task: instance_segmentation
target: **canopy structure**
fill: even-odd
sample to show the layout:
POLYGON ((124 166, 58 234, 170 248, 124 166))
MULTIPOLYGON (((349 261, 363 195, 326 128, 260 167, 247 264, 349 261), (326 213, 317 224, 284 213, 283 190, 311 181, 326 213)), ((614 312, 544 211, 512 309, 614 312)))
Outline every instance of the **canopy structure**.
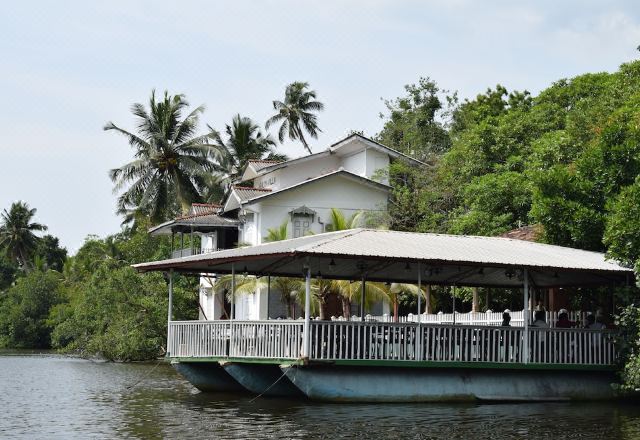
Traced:
POLYGON ((497 237, 465 236, 364 229, 353 229, 309 236, 243 248, 231 249, 200 255, 138 264, 133 266, 140 271, 163 271, 171 269, 177 272, 192 273, 242 273, 256 275, 303 277, 308 267, 312 277, 323 277, 333 279, 365 279, 373 281, 415 282, 418 268, 423 284, 442 285, 501 287, 522 287, 526 270, 531 287, 549 288, 554 287, 607 286, 628 284, 632 278, 633 271, 605 258, 605 254, 557 246, 497 237))

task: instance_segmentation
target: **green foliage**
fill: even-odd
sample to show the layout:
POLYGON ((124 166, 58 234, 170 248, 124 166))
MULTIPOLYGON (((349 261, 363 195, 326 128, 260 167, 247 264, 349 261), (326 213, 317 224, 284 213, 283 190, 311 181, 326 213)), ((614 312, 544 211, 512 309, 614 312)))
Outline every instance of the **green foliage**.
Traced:
POLYGON ((0 346, 15 348, 49 348, 51 328, 48 319, 50 309, 61 301, 60 289, 61 285, 61 277, 59 273, 52 271, 44 271, 34 270, 17 280, 16 284, 9 289, 4 295, 0 296, 0 346))
POLYGON ((110 122, 105 125, 104 130, 112 130, 123 135, 135 152, 135 160, 109 172, 116 193, 127 186, 127 189, 118 197, 118 212, 125 215, 125 221, 137 219, 138 213, 148 217, 155 223, 167 220, 180 211, 186 213, 193 202, 201 201, 203 195, 216 181, 216 159, 220 152, 211 144, 209 135, 196 135, 200 115, 204 110, 203 105, 196 108, 183 117, 189 105, 183 95, 170 95, 165 91, 163 98, 156 100, 155 91, 152 91, 148 109, 143 105, 137 103, 132 106, 132 112, 137 118, 137 134, 125 130, 110 122))
POLYGON ((377 135, 377 140, 383 144, 423 161, 428 161, 448 150, 451 144, 450 138, 445 127, 445 123, 452 105, 457 101, 455 95, 447 96, 447 91, 440 90, 436 83, 428 78, 420 78, 418 84, 405 85, 406 95, 394 100, 386 100, 385 104, 389 114, 381 117, 386 118, 383 130, 377 135))
MULTIPOLYGON (((226 135, 226 141, 222 139, 221 133, 210 127, 212 141, 219 154, 218 164, 216 166, 217 171, 223 175, 225 181, 229 184, 237 179, 246 166, 249 160, 254 159, 263 159, 275 154, 274 150, 275 142, 269 134, 263 134, 259 126, 247 117, 242 117, 239 115, 234 116, 231 125, 226 125, 225 131, 226 135)), ((219 201, 220 199, 210 201, 219 201)))
POLYGON ((640 307, 633 304, 624 308, 618 317, 616 317, 616 325, 619 329, 616 338, 616 345, 618 350, 621 380, 620 389, 627 392, 636 392, 640 391, 640 307))
POLYGON ((304 130, 313 138, 317 138, 317 134, 321 131, 318 126, 317 116, 313 113, 324 110, 324 104, 316 99, 316 92, 312 90, 308 90, 310 84, 306 82, 293 82, 286 87, 284 101, 273 100, 273 108, 277 113, 268 119, 265 125, 266 129, 273 125, 280 123, 278 131, 278 137, 281 143, 287 136, 292 140, 299 140, 310 155, 312 152, 304 136, 304 130))
POLYGON ((67 249, 60 247, 59 240, 58 238, 51 235, 46 235, 37 241, 36 249, 34 253, 41 258, 46 268, 61 272, 62 272, 64 264, 67 258, 67 249))
POLYGON ((610 213, 607 222, 604 240, 608 248, 609 255, 628 264, 632 264, 637 261, 640 262, 640 178, 637 178, 634 184, 624 188, 622 190, 615 200, 611 201, 609 208, 610 213))
POLYGON ((27 271, 32 265, 32 258, 37 248, 39 239, 35 234, 35 232, 47 230, 46 226, 39 223, 31 222, 37 210, 30 208, 28 204, 24 202, 16 202, 11 205, 9 211, 5 210, 0 216, 0 249, 4 252, 7 257, 16 262, 27 271))
MULTIPOLYGON (((52 344, 54 348, 87 356, 100 356, 108 359, 125 361, 149 359, 161 355, 164 350, 166 336, 168 280, 158 273, 138 274, 129 265, 138 262, 161 259, 168 254, 170 246, 168 239, 149 236, 145 231, 128 229, 119 234, 102 239, 90 236, 76 254, 70 258, 64 268, 65 283, 65 302, 51 309, 49 321, 53 327, 52 344)), ((177 276, 174 285, 174 319, 197 319, 197 279, 177 276)))

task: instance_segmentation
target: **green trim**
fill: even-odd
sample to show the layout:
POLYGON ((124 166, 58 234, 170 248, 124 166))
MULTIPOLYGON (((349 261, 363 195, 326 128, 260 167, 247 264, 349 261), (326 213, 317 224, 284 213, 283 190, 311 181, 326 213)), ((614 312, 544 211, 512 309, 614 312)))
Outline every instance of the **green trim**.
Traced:
POLYGON ((338 360, 336 361, 312 361, 311 364, 320 365, 353 366, 398 367, 421 368, 449 368, 494 369, 525 370, 545 370, 590 371, 613 371, 617 368, 614 366, 592 365, 558 364, 512 363, 474 362, 418 361, 369 360, 338 360))
POLYGON ((240 358, 218 357, 171 357, 166 358, 172 362, 190 363, 213 362, 220 362, 229 363, 233 362, 237 363, 258 364, 292 365, 301 365, 304 363, 300 360, 265 358, 240 358))
MULTIPOLYGON (((433 368, 451 368, 484 369, 531 370, 598 371, 615 371, 617 366, 595 365, 555 364, 546 364, 532 363, 526 364, 516 363, 470 362, 426 361, 369 360, 337 360, 333 361, 311 360, 309 365, 380 367, 433 368)), ((168 361, 187 363, 212 362, 231 362, 253 364, 301 365, 306 363, 302 360, 263 358, 240 358, 218 357, 168 357, 168 361)))

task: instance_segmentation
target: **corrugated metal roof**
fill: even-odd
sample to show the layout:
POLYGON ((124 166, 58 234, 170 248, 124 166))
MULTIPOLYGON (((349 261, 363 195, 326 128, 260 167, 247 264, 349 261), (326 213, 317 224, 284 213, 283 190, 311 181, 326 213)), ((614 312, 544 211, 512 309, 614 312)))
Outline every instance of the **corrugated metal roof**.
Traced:
POLYGON ((444 284, 502 286, 517 286, 522 284, 523 275, 521 269, 528 268, 533 283, 537 286, 606 285, 623 282, 634 272, 606 259, 604 254, 557 246, 496 237, 461 236, 362 229, 354 229, 275 242, 244 248, 227 250, 200 256, 135 265, 139 270, 160 270, 172 267, 184 271, 215 271, 228 274, 232 262, 238 263, 250 273, 289 276, 301 276, 301 262, 308 258, 313 271, 318 271, 330 278, 359 278, 364 271, 369 279, 397 281, 415 280, 416 262, 424 269, 423 281, 432 284, 444 284))

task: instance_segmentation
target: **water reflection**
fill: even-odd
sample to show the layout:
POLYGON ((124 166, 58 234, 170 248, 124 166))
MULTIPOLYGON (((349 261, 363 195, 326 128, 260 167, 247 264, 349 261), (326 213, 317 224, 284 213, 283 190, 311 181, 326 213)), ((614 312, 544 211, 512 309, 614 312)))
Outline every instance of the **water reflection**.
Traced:
POLYGON ((271 438, 330 438, 511 439, 531 438, 540 439, 640 439, 640 407, 616 403, 568 404, 549 403, 476 405, 394 404, 322 404, 293 400, 260 398, 254 401, 250 395, 209 395, 199 393, 183 380, 168 365, 99 363, 51 355, 20 355, 0 356, 0 405, 4 413, 0 420, 0 437, 49 438, 271 438))

